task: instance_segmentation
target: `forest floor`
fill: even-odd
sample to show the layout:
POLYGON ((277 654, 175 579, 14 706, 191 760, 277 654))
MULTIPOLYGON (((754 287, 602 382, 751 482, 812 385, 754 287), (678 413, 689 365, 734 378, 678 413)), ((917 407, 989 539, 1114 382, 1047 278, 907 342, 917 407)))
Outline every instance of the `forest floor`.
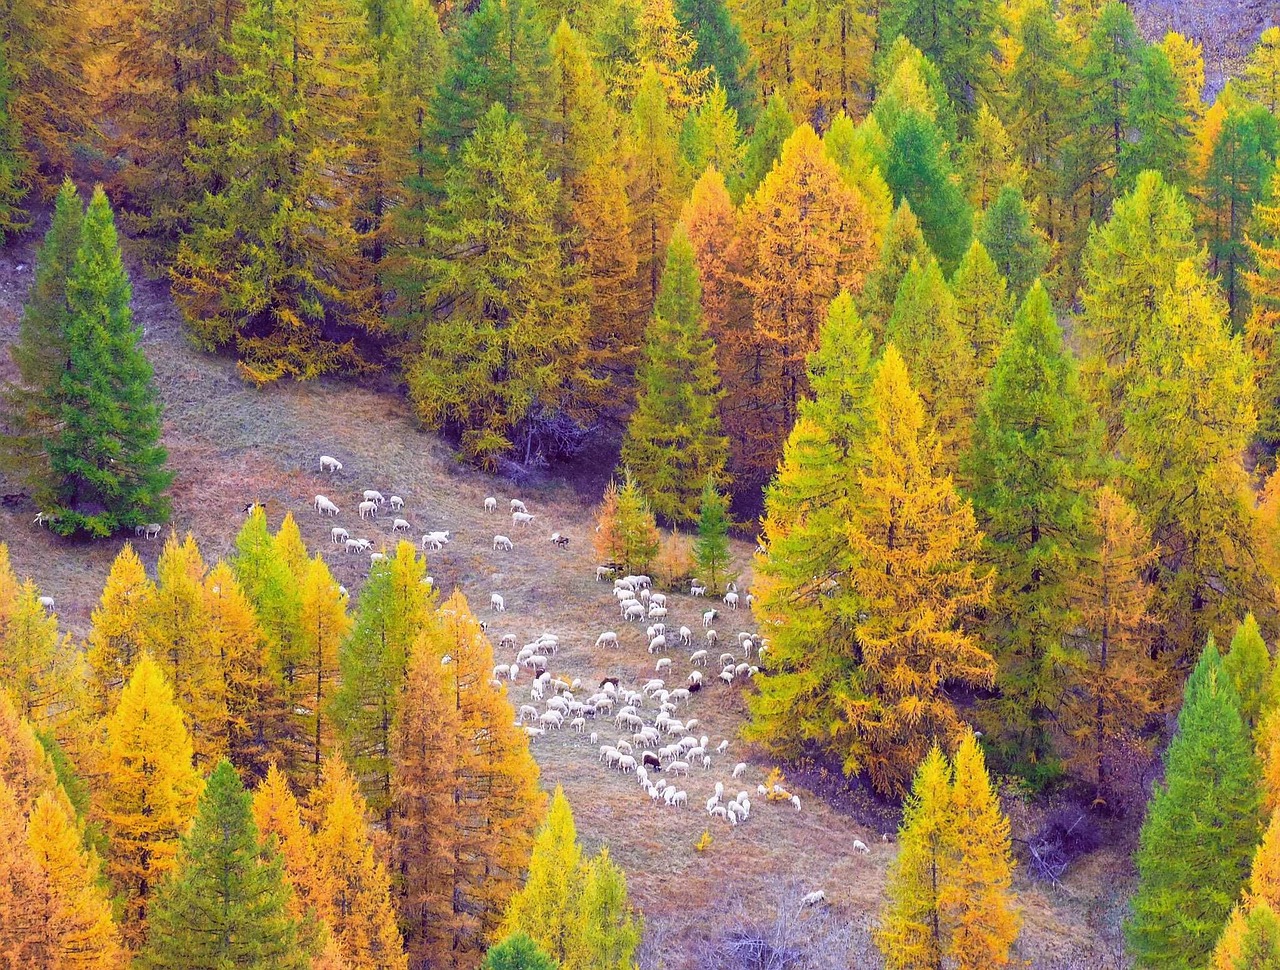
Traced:
MULTIPOLYGON (((273 529, 288 510, 294 512, 310 548, 322 554, 355 598, 369 565, 367 555, 345 555, 327 541, 334 519, 319 517, 309 507, 315 493, 328 494, 343 510, 336 523, 379 544, 391 544, 390 517, 359 521, 355 508, 364 487, 402 496, 415 533, 447 528, 455 538, 443 551, 429 556, 429 568, 443 596, 460 586, 496 641, 508 631, 522 644, 542 632, 558 634, 563 649, 552 659, 555 672, 593 685, 606 675, 641 684, 654 670, 642 629, 620 622, 609 582, 595 582, 591 516, 612 460, 522 489, 459 465, 444 442, 417 429, 403 397, 328 380, 256 390, 241 383, 228 359, 199 353, 187 342, 165 284, 147 281, 135 270, 134 309, 165 405, 164 439, 175 473, 172 527, 194 533, 209 563, 229 553, 247 501, 264 502, 273 529), (518 495, 536 516, 532 527, 513 529, 505 508, 518 495), (594 641, 607 628, 623 636, 621 650, 597 650, 594 641), (345 469, 333 477, 317 471, 321 453, 339 457, 345 469), (512 536, 514 552, 492 551, 495 532, 512 536), (488 606, 491 591, 504 595, 507 612, 497 615, 488 606), (553 530, 570 537, 570 548, 560 551, 547 540, 553 530), (500 513, 486 516, 482 499, 497 495, 500 513)), ((669 968, 802 967, 816 969, 879 966, 868 953, 867 930, 882 903, 887 868, 892 858, 895 811, 817 767, 798 768, 790 780, 804 807, 754 798, 751 819, 734 828, 709 817, 702 808, 716 781, 754 793, 774 762, 736 738, 746 714, 743 687, 711 684, 679 716, 700 718, 699 734, 730 741, 728 752, 679 783, 690 793, 686 811, 653 806, 633 778, 604 769, 587 737, 565 730, 533 740, 545 787, 564 786, 588 851, 605 844, 628 874, 633 901, 646 913, 645 966, 669 968), (824 888, 830 908, 799 911, 799 895, 824 888), (775 954, 756 963, 747 957, 759 937, 775 954), (715 841, 701 854, 693 846, 707 828, 715 841), (738 760, 750 765, 741 780, 729 776, 738 760), (867 856, 851 851, 855 838, 871 847, 867 856)), ((1032 879, 1021 866, 1015 880, 1025 910, 1020 956, 1042 970, 1119 968, 1118 924, 1132 876, 1128 844, 1097 850, 1074 865, 1058 887, 1032 879)), ((112 560, 124 541, 65 541, 32 524, 35 508, 17 495, 0 508, 0 540, 8 543, 15 569, 56 598, 60 620, 77 638, 83 635, 112 560)), ((31 282, 36 232, 0 250, 0 349, 15 339, 22 300, 31 282)), ((689 625, 700 639, 706 601, 672 594, 668 629, 689 625)), ((721 649, 736 650, 735 632, 752 628, 748 612, 733 614, 720 610, 721 649)), ((1042 810, 1011 798, 1015 841, 1032 831, 1042 810)), ((751 545, 739 542, 734 550, 748 588, 751 545)), ((140 554, 152 568, 162 543, 138 540, 140 554)), ((672 681, 688 673, 685 652, 669 650, 676 663, 672 681)), ((513 706, 528 702, 527 677, 512 689, 513 706)), ((7 353, 0 353, 0 381, 14 375, 7 353)), ((18 493, 17 485, 0 478, 0 494, 18 493)), ((591 725, 609 739, 611 721, 591 725)))

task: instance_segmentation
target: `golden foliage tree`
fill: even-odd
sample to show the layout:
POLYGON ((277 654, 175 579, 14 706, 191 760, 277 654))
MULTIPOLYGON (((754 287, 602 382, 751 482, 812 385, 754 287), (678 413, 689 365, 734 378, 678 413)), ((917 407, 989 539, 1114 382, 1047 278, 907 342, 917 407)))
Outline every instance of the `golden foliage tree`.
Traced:
POLYGON ((110 840, 105 869, 122 901, 122 928, 127 942, 134 946, 145 938, 147 909, 158 882, 174 867, 179 841, 194 815, 202 782, 193 767, 192 745, 172 690, 159 664, 143 653, 121 694, 118 704, 107 720, 95 812, 110 840))
POLYGON ((346 602, 322 557, 318 554, 308 564, 300 591, 300 662, 295 672, 295 692, 289 700, 309 749, 306 753, 307 771, 317 784, 320 780, 322 759, 332 739, 329 706, 337 682, 339 645, 351 629, 351 620, 346 611, 346 602))
POLYGON ((970 504, 958 495, 949 477, 940 474, 937 439, 926 425, 922 402, 911 386, 903 360, 891 343, 884 352, 870 393, 874 432, 867 442, 868 464, 859 479, 862 509, 844 527, 855 559, 850 579, 862 602, 854 628, 862 674, 839 700, 851 737, 843 759, 846 772, 867 771, 877 790, 903 792, 915 767, 934 743, 956 744, 966 728, 946 686, 957 683, 990 687, 996 665, 969 627, 972 612, 989 601, 992 580, 977 569, 975 559, 981 537, 970 504))
POLYGON ((120 691, 145 647, 144 622, 149 615, 155 588, 132 545, 127 543, 114 560, 99 601, 92 614, 91 626, 86 643, 86 657, 88 669, 88 705, 86 715, 96 720, 105 717, 114 706, 120 691))
POLYGON ((872 232, 866 205, 858 193, 846 184, 837 165, 827 157, 814 130, 804 124, 788 138, 778 162, 743 208, 738 235, 742 284, 751 301, 751 320, 738 349, 746 363, 724 374, 727 395, 724 405, 724 422, 734 448, 734 477, 742 483, 760 482, 774 470, 807 385, 805 358, 817 345, 819 328, 829 303, 843 287, 857 294, 873 261, 872 232))

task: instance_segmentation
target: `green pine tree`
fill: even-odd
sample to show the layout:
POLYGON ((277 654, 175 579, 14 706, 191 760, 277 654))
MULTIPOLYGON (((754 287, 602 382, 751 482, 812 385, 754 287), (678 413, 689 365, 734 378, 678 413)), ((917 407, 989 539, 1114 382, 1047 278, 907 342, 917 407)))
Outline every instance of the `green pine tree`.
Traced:
POLYGON ((1258 768, 1249 734, 1240 715, 1239 700, 1211 637, 1186 685, 1176 733, 1165 754, 1165 776, 1150 800, 1136 855, 1138 885, 1125 930, 1131 956, 1140 970, 1196 970, 1205 966, 1229 914, 1249 876, 1251 860, 1262 833, 1258 768))
POLYGON ((746 145, 740 174, 725 173, 731 195, 735 203, 740 203, 758 187, 781 154, 782 147, 795 129, 795 122, 781 92, 774 91, 756 121, 746 145))
POLYGON ((640 389, 622 447, 622 460, 649 499, 656 514, 671 522, 684 523, 695 519, 702 481, 721 478, 728 458, 728 442, 721 432, 718 405, 721 396, 714 345, 709 337, 701 308, 701 289, 694 250, 686 232, 678 226, 670 243, 655 312, 646 333, 645 355, 638 377, 640 389))
POLYGON ((263 843, 251 813, 251 798, 230 763, 223 759, 209 777, 190 833, 183 839, 176 869, 158 890, 149 910, 149 938, 137 960, 145 970, 226 970, 231 967, 253 970, 307 970, 310 927, 300 925, 289 913, 291 891, 283 875, 283 863, 274 842, 263 843))
POLYGON ((897 201, 908 200, 918 220, 923 236, 948 274, 954 271, 969 245, 972 234, 973 213, 955 173, 937 123, 918 109, 912 108, 905 111, 893 130, 889 140, 888 161, 884 176, 897 201))
POLYGON ((1128 125, 1138 133, 1136 140, 1128 139, 1123 146, 1118 183, 1118 191, 1130 191, 1142 171, 1157 170, 1169 184, 1185 189, 1187 185, 1192 121, 1189 110, 1182 98, 1179 81, 1163 48, 1156 43, 1146 47, 1142 55, 1141 72, 1128 101, 1128 125))
POLYGON ((1013 312, 1014 302, 1008 291, 1008 284, 980 240, 975 238, 951 281, 957 323, 968 338, 973 348, 977 373, 983 378, 994 364, 1013 312))
POLYGON ((30 187, 29 159, 23 149, 19 122, 13 111, 15 87, 4 51, 0 48, 0 244, 29 225, 28 214, 23 204, 30 187))
POLYGON ((481 970, 558 970, 557 964, 541 950, 533 940, 523 933, 515 933, 489 949, 481 965, 481 970))
POLYGON ((982 242, 1001 275, 1006 279, 1010 292, 1015 299, 1021 300, 1036 279, 1040 277, 1048 263, 1049 249, 1048 243, 1036 227, 1019 188, 1012 185, 1005 185, 1001 189, 991 207, 982 217, 977 239, 982 242))
POLYGON ((67 283, 66 365, 58 386, 58 432, 46 442, 50 471, 55 484, 53 500, 46 508, 58 533, 102 536, 168 516, 168 499, 163 495, 173 478, 164 468, 167 453, 159 444, 162 411, 152 380, 151 366, 137 344, 141 336, 132 319, 130 281, 123 264, 111 206, 100 186, 95 192, 84 219, 80 243, 67 283))
POLYGON ((703 580, 712 594, 718 594, 734 576, 730 574, 731 563, 728 539, 729 518, 726 498, 720 494, 712 477, 708 476, 702 492, 698 525, 698 537, 694 544, 693 555, 703 580))
POLYGON ((392 731, 397 715, 411 650, 427 619, 434 598, 425 582, 427 563, 410 542, 400 542, 393 556, 375 565, 360 592, 351 633, 342 643, 339 651, 340 685, 332 701, 332 717, 337 726, 347 762, 358 780, 371 812, 389 825, 392 808, 392 731))
POLYGON ((697 46, 690 67, 696 70, 711 68, 726 93, 729 106, 735 111, 743 129, 752 129, 758 110, 759 88, 756 65, 751 50, 723 0, 676 0, 675 12, 682 28, 690 34, 697 46))
POLYGON ((859 308, 878 339, 883 339, 885 327, 892 315, 899 288, 913 261, 925 264, 932 256, 909 200, 904 198, 898 204, 884 233, 879 260, 867 276, 859 301, 859 308))
POLYGON ((1001 349, 979 409, 969 466, 975 510, 984 535, 985 558, 995 567, 996 585, 985 637, 999 663, 998 696, 986 704, 987 744, 994 743, 1007 763, 1031 779, 1042 780, 1054 769, 1049 735, 1060 689, 1066 635, 1072 627, 1069 583, 1078 569, 1083 546, 1089 467, 1098 449, 1097 423, 1080 390, 1074 359, 1066 347, 1046 291, 1038 281, 1032 286, 1001 349))
POLYGON ((588 320, 572 268, 565 265, 560 235, 554 227, 554 183, 547 179, 541 155, 529 142, 522 125, 498 102, 484 116, 449 176, 445 201, 430 226, 425 258, 413 269, 429 281, 419 302, 405 318, 416 348, 405 364, 410 397, 423 424, 458 435, 462 456, 492 470, 507 455, 528 462, 546 447, 540 437, 541 422, 557 420, 571 411, 582 380, 582 338, 588 320))
POLYGON ((3 434, 0 438, 0 466, 14 475, 42 509, 52 505, 56 487, 45 448, 60 416, 59 401, 62 374, 67 364, 67 333, 69 318, 67 286, 79 247, 84 214, 82 201, 74 184, 65 180, 57 196, 51 224, 36 255, 34 284, 24 307, 17 338, 8 351, 19 373, 19 381, 3 386, 3 434))
POLYGON ((1129 137, 1129 112, 1134 90, 1140 82, 1143 51, 1145 46, 1131 12, 1126 4, 1112 0, 1102 5, 1084 46, 1083 61, 1078 74, 1079 131, 1073 142, 1072 150, 1085 212, 1095 220, 1104 217, 1115 192, 1115 181, 1120 172, 1129 137))
POLYGON ((999 4, 994 0, 887 0, 880 9, 881 47, 887 50, 899 36, 906 38, 937 66, 952 102, 963 111, 975 107, 978 96, 993 87, 997 31, 1000 26, 999 4))

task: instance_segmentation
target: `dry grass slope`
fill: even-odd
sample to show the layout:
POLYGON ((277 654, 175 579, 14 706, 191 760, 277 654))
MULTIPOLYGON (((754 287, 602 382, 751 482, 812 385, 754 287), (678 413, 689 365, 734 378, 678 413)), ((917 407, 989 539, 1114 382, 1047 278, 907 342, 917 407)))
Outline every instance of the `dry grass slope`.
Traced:
MULTIPOLYGON (((336 523, 380 546, 392 544, 390 515, 362 523, 355 508, 364 487, 403 496, 415 533, 448 528, 455 540, 430 558, 430 569, 443 593, 461 586, 496 642, 506 632, 523 644, 544 631, 561 637, 552 671, 592 686, 608 675, 637 686, 654 674, 642 627, 620 621, 609 583, 595 583, 590 547, 592 503, 562 480, 519 492, 537 518, 529 528, 513 527, 506 510, 512 487, 459 466, 439 439, 416 430, 401 398, 331 382, 253 390, 239 383, 229 362, 197 353, 186 342, 164 285, 138 282, 134 306, 166 405, 165 438, 176 473, 173 528, 193 531, 209 561, 228 553, 246 501, 263 501, 274 527, 286 511, 294 511, 310 548, 323 552, 338 579, 355 594, 370 565, 366 554, 347 555, 327 540, 334 519, 316 515, 309 505, 316 492, 330 496, 343 510, 336 523), (620 632, 621 649, 595 649, 596 636, 608 628, 620 632), (346 466, 336 476, 319 473, 318 456, 332 453, 346 466), (493 552, 494 533, 511 535, 514 552, 493 552), (498 615, 488 605, 491 591, 504 595, 507 612, 498 615), (553 530, 571 538, 568 550, 558 550, 547 540, 553 530), (500 512, 487 516, 482 500, 496 494, 500 512)), ((565 730, 534 739, 545 786, 564 785, 588 849, 606 843, 629 875, 634 900, 645 910, 650 929, 644 964, 669 967, 875 967, 863 930, 878 908, 893 847, 876 831, 799 788, 804 810, 754 797, 772 762, 735 738, 745 714, 741 683, 729 688, 714 682, 714 663, 706 687, 678 716, 700 718, 698 733, 732 742, 708 772, 697 768, 679 785, 690 793, 685 810, 653 806, 633 777, 604 769, 587 737, 565 730), (708 817, 702 806, 718 780, 753 794, 752 816, 737 828, 708 817), (800 894, 825 888, 831 910, 797 910, 800 894), (693 845, 708 827, 715 840, 708 851, 698 854, 693 845), (774 963, 762 959, 757 937, 777 946, 774 963), (872 847, 867 857, 848 850, 855 838, 872 847), (729 777, 738 760, 750 764, 744 779, 729 777), (812 954, 802 964, 783 959, 786 952, 812 954)), ((1104 951, 1113 947, 1116 886, 1127 878, 1127 864, 1100 855, 1061 891, 1023 885, 1027 910, 1022 953, 1039 967, 1117 967, 1104 951)), ((33 507, 21 502, 0 508, 0 538, 9 543, 15 566, 57 599, 63 624, 81 636, 120 541, 70 544, 32 525, 33 507)), ((0 250, 0 347, 12 342, 30 273, 34 242, 29 239, 0 250)), ((669 629, 688 624, 700 640, 705 601, 678 594, 670 597, 669 629)), ((719 618, 723 650, 734 651, 736 631, 751 628, 746 611, 719 618)), ((673 683, 687 676, 689 650, 671 649, 673 683)), ((528 701, 527 673, 512 689, 513 706, 528 701)), ((138 541, 142 555, 152 567, 161 542, 138 541)), ((592 724, 602 742, 617 737, 611 721, 592 724)), ((0 355, 0 377, 12 376, 7 355, 0 355)), ((739 544, 734 551, 745 568, 750 548, 739 544)), ((17 490, 0 478, 0 494, 17 490)))

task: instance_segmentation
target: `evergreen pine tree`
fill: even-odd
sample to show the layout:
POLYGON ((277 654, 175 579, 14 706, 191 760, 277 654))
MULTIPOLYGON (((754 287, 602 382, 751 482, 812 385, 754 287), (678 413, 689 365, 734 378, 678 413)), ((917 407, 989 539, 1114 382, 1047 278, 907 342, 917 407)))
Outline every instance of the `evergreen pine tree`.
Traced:
POLYGON ((391 828, 392 733, 399 711, 410 653, 432 607, 433 595, 425 584, 427 563, 409 542, 400 542, 387 561, 375 564, 359 596, 351 632, 339 647, 339 686, 333 697, 332 713, 347 761, 358 779, 371 811, 391 828))
POLYGON ((977 237, 983 244, 999 272, 1007 281, 1011 294, 1020 301, 1037 278, 1041 276, 1048 262, 1049 246, 1033 223, 1020 189, 1006 184, 1000 190, 988 211, 983 215, 977 237))
POLYGON ((51 223, 36 254, 34 282, 24 307, 16 341, 8 349, 18 371, 19 381, 3 385, 1 398, 4 432, 0 437, 0 465, 17 477, 42 509, 51 506, 57 482, 50 468, 46 441, 55 433, 60 414, 61 377, 67 366, 69 312, 67 286, 80 244, 83 208, 77 188, 67 180, 58 191, 51 223))
POLYGON ((769 98, 756 121, 746 145, 740 175, 725 173, 734 202, 740 203, 757 190, 780 156, 784 145, 790 137, 796 126, 782 92, 775 91, 769 98))
POLYGON ((994 367, 979 411, 970 463, 975 509, 985 536, 985 554, 997 577, 986 637, 999 664, 999 697, 987 705, 989 735, 1006 759, 1026 774, 1052 768, 1049 732, 1057 705, 1065 638, 1076 623, 1069 604, 1068 582, 1078 572, 1084 541, 1085 494, 1097 448, 1097 425, 1079 387, 1074 361, 1066 347, 1047 293, 1037 280, 1023 302, 994 367))
POLYGON ((696 70, 712 69, 719 86, 726 92, 728 105, 734 110, 744 129, 752 128, 758 108, 759 90, 757 68, 750 48, 723 0, 676 0, 675 12, 682 28, 690 34, 696 45, 691 65, 696 70))
POLYGON ((122 261, 111 207, 102 189, 97 188, 85 216, 74 264, 67 279, 66 369, 61 373, 56 397, 58 429, 46 443, 54 490, 46 510, 51 518, 51 527, 60 533, 105 536, 167 515, 169 501, 163 494, 173 476, 164 470, 166 451, 160 446, 161 412, 148 361, 138 345, 141 334, 132 321, 130 283, 122 261))
POLYGON ((623 485, 616 490, 616 517, 613 532, 616 539, 616 546, 608 551, 607 558, 611 561, 619 563, 627 573, 642 573, 646 571, 659 551, 660 537, 648 499, 630 471, 624 471, 623 485))
POLYGON ((1131 93, 1127 109, 1129 125, 1138 131, 1137 141, 1126 141, 1122 149, 1118 186, 1121 191, 1129 190, 1143 170, 1159 171, 1169 184, 1182 188, 1187 186, 1192 113, 1182 98, 1178 79, 1163 46, 1153 44, 1146 47, 1142 54, 1139 78, 1131 93))
POLYGON ((723 476, 727 455, 727 441, 721 433, 717 404, 721 396, 713 343, 708 337, 700 305, 701 291, 693 247, 685 230, 677 227, 670 244, 659 297, 646 336, 645 358, 639 375, 640 395, 623 443, 621 458, 651 502, 655 513, 672 522, 685 523, 695 518, 698 483, 723 476))
POLYGON ((650 63, 642 75, 630 110, 629 149, 628 165, 630 179, 628 192, 631 202, 633 247, 637 257, 637 303, 643 319, 654 310, 659 293, 664 257, 680 202, 677 120, 669 109, 667 91, 655 66, 650 63))
POLYGON ((932 255, 909 201, 904 198, 898 204, 884 234, 878 259, 868 274, 858 301, 859 307, 876 337, 883 340, 884 330, 892 314, 900 286, 914 259, 924 266, 932 255))
POLYGON ((22 148, 20 126, 13 110, 15 97, 14 82, 4 51, 0 49, 0 243, 25 229, 30 222, 23 204, 30 188, 29 160, 22 148))
POLYGON ((142 968, 213 970, 229 967, 305 969, 311 965, 304 945, 305 933, 288 911, 290 893, 276 846, 263 842, 251 812, 251 800, 232 765, 223 759, 209 776, 190 832, 184 837, 175 868, 156 893, 150 915, 151 932, 138 960, 142 968))
POLYGON ((40 602, 40 591, 29 579, 17 588, 12 604, 0 624, 0 691, 6 694, 22 716, 41 729, 54 728, 62 718, 75 714, 75 693, 78 675, 75 650, 68 636, 59 632, 57 617, 40 602))
POLYGON ((1258 768, 1247 731, 1239 713, 1239 701, 1211 637, 1186 685, 1177 732, 1165 754, 1165 777, 1151 797, 1136 856, 1138 886, 1125 929, 1129 949, 1137 967, 1179 970, 1204 966, 1233 904, 1248 876, 1250 861, 1261 832, 1258 768))
POLYGON ((953 272, 968 247, 972 234, 972 211, 956 179, 937 123, 913 108, 905 113, 889 137, 888 162, 884 175, 897 201, 908 200, 929 246, 948 273, 953 272))
POLYGON ((952 278, 950 286, 954 300, 956 321, 973 348, 975 372, 983 380, 995 363, 1013 313, 1014 303, 1006 281, 980 240, 974 239, 952 278))
POLYGON ((524 934, 516 934, 496 944, 488 950, 481 964, 481 970, 557 970, 557 965, 553 960, 540 950, 534 941, 524 934))
POLYGON ((351 621, 346 611, 346 601, 322 557, 318 554, 310 562, 301 584, 299 621, 300 635, 300 661, 295 672, 296 680, 293 693, 287 696, 301 735, 305 740, 305 771, 315 784, 320 781, 322 761, 330 747, 333 729, 330 704, 338 675, 338 646, 350 631, 351 621))
POLYGON ((880 27, 881 47, 888 48, 899 35, 908 39, 937 65, 952 101, 961 109, 974 105, 978 94, 993 86, 993 56, 996 51, 995 39, 1000 20, 998 5, 994 0, 962 0, 958 3, 939 0, 889 0, 880 11, 880 27))
POLYGON ((694 544, 693 555, 701 576, 713 594, 717 594, 732 577, 730 573, 731 564, 728 540, 729 517, 726 498, 720 494, 713 478, 707 477, 703 488, 698 525, 698 537, 694 544))
POLYGON ((423 423, 458 434, 463 456, 490 469, 511 453, 526 461, 540 450, 536 421, 551 419, 569 409, 582 376, 579 348, 586 324, 585 307, 563 262, 560 240, 553 223, 553 186, 544 176, 542 161, 519 123, 498 103, 485 115, 448 178, 446 199, 431 230, 430 253, 420 270, 432 281, 407 321, 419 347, 406 366, 411 399, 423 423))
MULTIPOLYGON (((1277 331, 1280 327, 1280 203, 1261 203, 1255 208, 1253 226, 1248 241, 1254 267, 1244 278, 1249 293, 1250 311, 1243 329, 1246 347, 1253 359, 1255 376, 1258 388, 1258 437, 1270 448, 1280 447, 1280 347, 1277 343, 1277 331)), ((1280 173, 1272 175, 1272 194, 1274 198, 1280 179, 1280 173)))
POLYGON ((1243 95, 1265 108, 1274 116, 1280 117, 1280 28, 1272 26, 1262 31, 1255 45, 1247 56, 1242 73, 1241 86, 1243 95))

